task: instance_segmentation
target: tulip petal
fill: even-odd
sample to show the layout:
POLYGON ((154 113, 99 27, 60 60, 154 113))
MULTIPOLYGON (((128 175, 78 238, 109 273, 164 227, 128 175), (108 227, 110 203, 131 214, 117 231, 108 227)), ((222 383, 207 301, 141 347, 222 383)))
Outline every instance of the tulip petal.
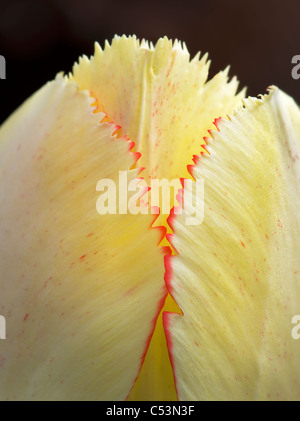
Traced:
POLYGON ((165 311, 178 312, 178 307, 170 295, 168 295, 164 306, 157 320, 155 329, 139 375, 133 388, 127 399, 129 401, 177 401, 177 397, 174 382, 174 377, 168 354, 165 335, 163 325, 163 312, 165 311))
MULTIPOLYGON (((192 157, 202 150, 203 139, 208 129, 212 128, 215 117, 224 116, 234 110, 244 96, 244 90, 237 95, 238 82, 235 77, 229 82, 228 68, 207 82, 209 65, 206 54, 199 61, 199 54, 191 61, 186 47, 177 41, 173 42, 166 37, 159 39, 155 46, 144 41, 139 42, 136 37, 116 36, 110 45, 106 42, 104 51, 96 42, 94 56, 89 59, 84 55, 74 67, 70 78, 75 80, 81 88, 90 90, 97 99, 98 110, 106 112, 108 121, 114 121, 121 125, 121 133, 130 137, 135 143, 135 150, 141 153, 139 164, 145 168, 142 175, 149 184, 151 179, 167 180, 174 182, 169 199, 165 193, 161 195, 161 203, 150 203, 161 207, 161 212, 155 224, 164 226, 171 232, 166 222, 167 214, 176 202, 175 197, 181 187, 179 178, 191 176, 187 170, 187 164, 192 163, 192 157)), ((168 358, 162 321, 160 317, 137 383, 130 398, 143 400, 150 399, 172 400, 176 398, 171 368, 168 358)), ((176 311, 177 307, 170 297, 164 310, 176 311)), ((165 238, 161 242, 162 246, 170 245, 165 238)), ((151 202, 154 196, 152 188, 149 195, 151 202)))
POLYGON ((136 178, 138 169, 129 170, 135 163, 135 155, 129 152, 129 141, 115 137, 116 126, 100 121, 105 115, 93 112, 92 99, 87 91, 80 91, 76 84, 59 75, 56 80, 46 85, 28 100, 0 129, 0 311, 7 321, 7 339, 0 341, 0 398, 23 400, 113 400, 126 398, 138 374, 154 326, 166 295, 164 280, 163 251, 157 245, 161 234, 150 227, 154 217, 146 214, 99 214, 95 208, 100 193, 95 190, 99 179, 109 179, 118 184, 119 170, 128 171, 128 183, 136 178))
MULTIPOLYGON (((233 117, 222 119, 217 124, 219 131, 211 132, 212 136, 207 147, 209 153, 201 156, 192 171, 194 179, 204 179, 204 220, 200 225, 185 225, 192 207, 187 206, 182 214, 173 218, 174 235, 173 244, 179 255, 169 258, 168 273, 169 287, 177 303, 183 312, 183 316, 165 314, 165 324, 171 356, 173 362, 179 399, 186 400, 300 400, 300 341, 295 340, 291 333, 293 328, 292 319, 300 311, 300 110, 291 98, 276 88, 271 88, 269 94, 259 99, 249 98, 233 117)), ((185 191, 187 202, 195 187, 189 186, 185 191)), ((201 207, 203 203, 197 199, 196 206, 201 207)))
POLYGON ((109 120, 118 122, 121 126, 124 134, 128 135, 136 144, 136 150, 142 154, 139 163, 144 169, 143 176, 147 181, 147 177, 172 180, 188 176, 186 165, 192 161, 192 156, 199 153, 207 130, 211 128, 215 117, 232 113, 243 97, 245 92, 235 95, 238 87, 236 77, 228 83, 228 69, 218 74, 207 83, 209 64, 206 54, 199 61, 199 54, 191 61, 186 47, 177 41, 173 42, 166 37, 159 39, 154 48, 144 41, 140 42, 134 37, 116 36, 110 46, 107 42, 103 51, 96 42, 94 55, 90 60, 85 56, 80 59, 78 64, 74 65, 72 78, 78 83, 81 88, 91 90, 98 101, 98 109, 107 113, 109 120))

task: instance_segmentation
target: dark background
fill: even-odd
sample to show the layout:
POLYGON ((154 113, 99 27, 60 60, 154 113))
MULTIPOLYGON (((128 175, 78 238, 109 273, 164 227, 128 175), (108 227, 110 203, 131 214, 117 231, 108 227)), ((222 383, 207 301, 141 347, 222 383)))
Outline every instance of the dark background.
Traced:
POLYGON ((197 51, 208 52, 212 62, 211 75, 231 64, 230 74, 238 76, 242 86, 247 86, 249 95, 263 94, 269 85, 275 84, 290 94, 300 103, 300 79, 294 80, 291 75, 291 58, 300 52, 300 0, 275 1, 263 0, 244 1, 240 0, 186 1, 163 1, 77 0, 0 0, 0 54, 4 55, 7 65, 6 80, 0 80, 0 123, 32 93, 62 70, 69 72, 74 62, 82 54, 92 55, 93 51, 93 43, 97 40, 102 46, 105 39, 111 40, 114 34, 135 34, 140 38, 145 38, 154 42, 163 35, 185 41, 192 57, 197 51))

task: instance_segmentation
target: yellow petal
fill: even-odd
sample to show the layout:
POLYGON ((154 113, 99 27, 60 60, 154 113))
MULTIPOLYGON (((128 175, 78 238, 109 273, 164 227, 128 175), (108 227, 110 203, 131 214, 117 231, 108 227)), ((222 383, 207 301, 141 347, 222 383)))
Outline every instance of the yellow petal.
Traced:
MULTIPOLYGON (((77 84, 59 76, 56 80, 46 85, 33 96, 0 128, 0 309, 7 322, 7 339, 0 342, 0 399, 43 400, 125 399, 137 377, 149 339, 165 296, 163 257, 162 249, 157 247, 160 236, 158 230, 151 229, 152 215, 111 214, 101 215, 96 211, 96 203, 100 193, 96 191, 97 181, 107 178, 118 183, 119 171, 127 171, 135 164, 135 157, 130 152, 127 140, 115 138, 116 125, 99 122, 105 115, 93 112, 89 93, 78 89, 77 84)), ((138 170, 129 170, 128 182, 136 177, 138 170)))
MULTIPOLYGON (((80 87, 92 91, 97 100, 98 109, 107 113, 108 121, 114 121, 121 125, 121 133, 130 137, 136 144, 135 149, 142 154, 139 163, 144 169, 142 176, 147 180, 155 178, 173 180, 175 188, 171 192, 170 200, 165 200, 160 205, 162 211, 155 225, 164 225, 170 233, 165 217, 176 202, 174 199, 180 187, 179 178, 191 176, 187 170, 187 164, 192 163, 192 156, 201 152, 204 137, 208 129, 212 128, 214 119, 232 112, 244 96, 244 92, 236 95, 238 84, 236 77, 228 82, 228 69, 217 74, 214 78, 207 82, 209 66, 206 54, 199 61, 199 54, 191 61, 186 47, 176 40, 173 44, 167 37, 159 39, 155 47, 144 41, 140 42, 134 37, 116 36, 110 45, 106 42, 104 52, 96 42, 94 55, 90 60, 84 55, 73 68, 73 73, 70 77, 76 81, 80 87)), ((162 322, 160 317, 136 387, 129 398, 138 399, 153 399, 172 400, 176 397, 173 382, 171 367, 168 358, 162 322)), ((164 310, 175 312, 178 306, 169 298, 164 310)), ((168 242, 165 238, 160 245, 167 246, 168 242)))
POLYGON ((228 82, 228 69, 219 73, 207 83, 209 64, 206 54, 199 61, 199 54, 191 61, 186 47, 177 41, 173 42, 166 37, 159 39, 155 47, 142 40, 141 44, 135 37, 116 36, 110 45, 106 43, 104 52, 96 42, 94 55, 90 60, 85 56, 74 65, 72 78, 78 83, 81 88, 91 90, 98 101, 99 110, 106 112, 109 120, 117 122, 121 125, 123 132, 136 143, 136 150, 142 154, 139 164, 144 168, 143 177, 175 179, 189 175, 185 167, 192 161, 192 155, 200 153, 203 139, 215 118, 232 112, 243 97, 244 91, 235 96, 238 85, 236 78, 228 82))
MULTIPOLYGON (((293 100, 278 89, 272 88, 269 94, 261 99, 246 99, 244 108, 239 109, 229 121, 224 119, 218 124, 219 132, 214 132, 207 148, 210 155, 203 155, 193 170, 194 179, 204 179, 205 190, 204 201, 204 222, 199 225, 186 225, 189 208, 174 218, 175 237, 173 243, 179 255, 170 259, 169 273, 171 290, 184 315, 180 316, 167 314, 165 320, 169 342, 175 369, 175 375, 179 400, 300 400, 300 341, 295 340, 291 333, 293 328, 292 319, 300 310, 300 110, 293 100)), ((187 195, 192 195, 192 187, 187 190, 187 195)), ((197 206, 202 204, 198 199, 197 206)))

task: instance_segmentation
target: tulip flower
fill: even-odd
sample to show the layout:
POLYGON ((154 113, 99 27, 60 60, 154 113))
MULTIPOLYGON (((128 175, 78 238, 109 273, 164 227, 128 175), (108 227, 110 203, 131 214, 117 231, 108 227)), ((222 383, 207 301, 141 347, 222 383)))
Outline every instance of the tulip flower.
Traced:
POLYGON ((227 69, 208 80, 209 62, 206 55, 191 60, 185 45, 162 38, 154 45, 125 36, 116 38, 102 50, 96 43, 93 58, 82 57, 68 76, 60 74, 26 101, 0 128, 0 312, 6 321, 6 339, 0 339, 0 400, 292 400, 300 398, 300 342, 291 335, 293 317, 300 313, 300 109, 293 99, 274 86, 259 98, 245 98, 245 91, 238 92, 237 78, 229 79, 227 69), (124 186, 118 184, 120 172, 126 173, 128 183, 149 183, 153 179, 181 180, 185 188, 176 187, 177 200, 171 199, 167 212, 154 215, 150 210, 151 190, 144 189, 138 200, 140 208, 135 214, 128 212, 123 198, 124 186), (95 207, 100 194, 98 180, 113 180, 121 211, 100 214, 95 207), (188 225, 185 220, 192 213, 192 205, 204 209, 203 223, 188 225), (197 180, 204 180, 204 197, 191 201, 197 180))

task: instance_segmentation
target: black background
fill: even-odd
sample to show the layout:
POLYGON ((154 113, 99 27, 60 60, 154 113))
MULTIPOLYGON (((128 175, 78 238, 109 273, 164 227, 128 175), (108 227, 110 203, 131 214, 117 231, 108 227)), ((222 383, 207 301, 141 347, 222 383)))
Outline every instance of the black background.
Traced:
POLYGON ((263 0, 244 1, 240 0, 186 1, 166 1, 82 0, 0 0, 0 54, 4 55, 7 65, 6 80, 0 80, 0 123, 31 94, 49 80, 53 79, 58 71, 70 72, 73 62, 82 54, 92 55, 94 49, 93 45, 96 40, 102 45, 105 39, 111 40, 114 34, 135 34, 140 38, 145 38, 154 42, 161 36, 166 35, 170 38, 185 41, 192 57, 199 49, 203 53, 207 51, 212 62, 210 76, 231 64, 230 76, 237 75, 240 81, 240 87, 247 86, 249 95, 263 94, 269 85, 275 84, 295 98, 300 104, 300 79, 294 80, 291 75, 292 66, 291 61, 293 56, 300 53, 300 0, 277 1, 263 0))

